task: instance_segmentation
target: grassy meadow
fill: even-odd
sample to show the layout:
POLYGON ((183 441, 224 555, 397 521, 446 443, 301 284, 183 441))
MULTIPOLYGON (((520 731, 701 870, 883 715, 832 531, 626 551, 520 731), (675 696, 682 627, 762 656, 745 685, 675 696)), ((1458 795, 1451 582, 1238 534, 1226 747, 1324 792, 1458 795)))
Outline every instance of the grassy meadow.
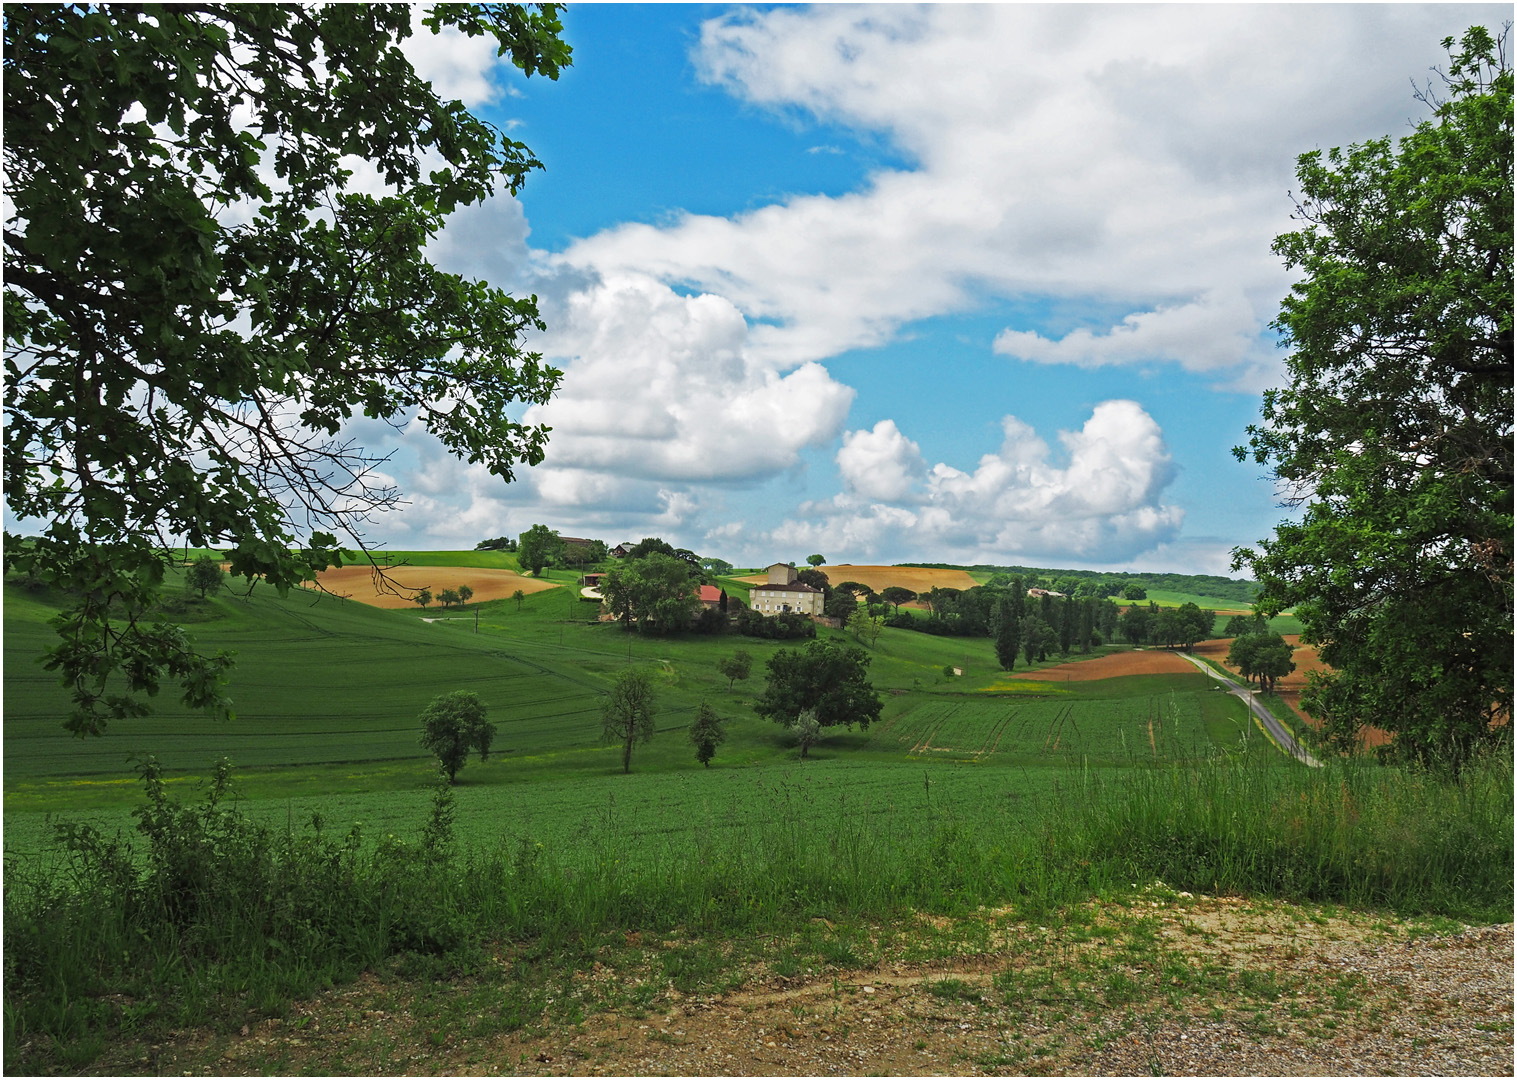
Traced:
MULTIPOLYGON (((531 828, 554 834, 577 827, 586 810, 621 792, 680 775, 698 803, 712 797, 699 773, 798 768, 789 733, 753 715, 750 703, 763 688, 764 661, 787 644, 732 635, 652 638, 596 621, 598 607, 579 598, 574 573, 550 570, 544 576, 563 587, 470 608, 384 611, 350 600, 306 592, 227 589, 205 601, 187 597, 173 616, 187 624, 201 650, 230 650, 237 659, 230 688, 236 717, 219 723, 181 707, 166 689, 149 718, 114 724, 101 739, 79 740, 61 730, 65 694, 35 660, 51 639, 49 602, 12 582, 5 587, 5 850, 39 851, 56 815, 82 813, 129 828, 139 797, 135 768, 151 754, 162 764, 170 788, 193 788, 217 757, 230 757, 250 813, 272 816, 306 813, 332 800, 342 819, 405 831, 420 823, 435 769, 419 743, 418 713, 435 695, 461 688, 481 694, 498 729, 489 762, 470 761, 458 778, 466 831, 486 835, 530 806, 531 828), (632 776, 621 776, 616 750, 600 742, 600 699, 616 672, 631 664, 651 667, 660 691, 657 737, 636 751, 632 776), (727 719, 728 735, 711 770, 701 770, 683 733, 701 700, 727 719), (741 647, 754 657, 754 676, 730 688, 715 662, 741 647)), ((870 677, 887 702, 883 719, 872 731, 836 731, 812 749, 802 773, 865 768, 920 788, 920 777, 894 767, 913 763, 1019 769, 1013 788, 1043 787, 1042 773, 1080 763, 1104 767, 1202 757, 1238 743, 1244 710, 1198 674, 1067 684, 1022 682, 1013 693, 989 690, 1003 682, 989 640, 937 637, 887 627, 870 651, 870 677), (941 730, 928 747, 913 733, 924 724, 941 730)), ((502 552, 392 553, 394 563, 517 569, 514 556, 502 552)))
MULTIPOLYGON (((471 971, 481 951, 511 941, 573 966, 604 936, 644 930, 720 941, 822 920, 882 919, 1010 904, 1037 914, 1161 880, 1174 887, 1470 917, 1509 916, 1512 900, 1512 763, 1484 761, 1455 781, 1351 760, 1306 770, 1255 736, 1242 705, 1200 672, 1074 681, 1032 681, 998 670, 990 642, 885 628, 870 651, 870 678, 886 703, 877 725, 829 734, 802 760, 789 732, 753 714, 768 657, 789 644, 730 635, 645 637, 599 621, 569 572, 544 572, 559 588, 463 610, 383 610, 311 592, 230 591, 173 605, 202 648, 235 651, 234 719, 218 723, 180 708, 166 689, 150 719, 116 722, 104 737, 81 742, 61 730, 65 694, 35 660, 50 639, 48 597, 5 584, 4 782, 7 1070, 78 1065, 123 1026, 122 994, 170 1024, 279 1013, 293 999, 400 957, 421 957, 440 971, 471 971), (420 745, 418 713, 436 695, 459 689, 479 692, 499 729, 488 761, 470 760, 449 789, 420 745), (631 664, 652 670, 658 691, 657 733, 622 774, 618 749, 600 742, 600 703, 615 674, 631 664), (703 700, 726 719, 727 735, 709 769, 697 763, 685 730, 703 700), (738 648, 753 655, 753 676, 731 687, 715 664, 738 648)), ((399 553, 411 565, 517 567, 506 553, 399 553)))

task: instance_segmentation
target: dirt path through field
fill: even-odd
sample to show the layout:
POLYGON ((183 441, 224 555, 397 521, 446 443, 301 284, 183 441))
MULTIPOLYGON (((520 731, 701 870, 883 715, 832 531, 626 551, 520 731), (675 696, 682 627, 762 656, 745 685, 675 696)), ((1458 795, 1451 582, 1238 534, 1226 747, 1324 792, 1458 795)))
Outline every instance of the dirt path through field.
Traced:
MULTIPOLYGON (((509 570, 486 568, 418 566, 388 568, 386 574, 403 590, 429 589, 435 598, 445 589, 456 589, 462 584, 473 589, 473 602, 507 599, 517 590, 530 594, 559 587, 553 583, 521 575, 509 570)), ((380 591, 373 571, 368 565, 348 566, 323 572, 318 577, 320 585, 333 593, 373 606, 391 609, 414 607, 410 592, 403 595, 380 591)))

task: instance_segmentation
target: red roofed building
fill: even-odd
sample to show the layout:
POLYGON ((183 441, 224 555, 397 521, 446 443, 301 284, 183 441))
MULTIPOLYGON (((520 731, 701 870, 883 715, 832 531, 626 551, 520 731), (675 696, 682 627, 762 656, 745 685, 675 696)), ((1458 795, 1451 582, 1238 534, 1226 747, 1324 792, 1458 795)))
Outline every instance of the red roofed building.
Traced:
POLYGON ((699 600, 706 609, 719 610, 722 590, 717 587, 710 585, 699 585, 698 590, 699 600))

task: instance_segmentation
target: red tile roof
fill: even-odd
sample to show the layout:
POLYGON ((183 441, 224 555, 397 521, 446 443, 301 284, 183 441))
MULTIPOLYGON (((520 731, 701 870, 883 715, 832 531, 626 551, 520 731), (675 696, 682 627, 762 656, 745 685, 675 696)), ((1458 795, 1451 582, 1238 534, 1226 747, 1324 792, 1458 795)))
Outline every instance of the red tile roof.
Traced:
POLYGON ((722 590, 714 586, 708 585, 701 585, 699 588, 699 599, 704 603, 715 603, 719 602, 722 590))

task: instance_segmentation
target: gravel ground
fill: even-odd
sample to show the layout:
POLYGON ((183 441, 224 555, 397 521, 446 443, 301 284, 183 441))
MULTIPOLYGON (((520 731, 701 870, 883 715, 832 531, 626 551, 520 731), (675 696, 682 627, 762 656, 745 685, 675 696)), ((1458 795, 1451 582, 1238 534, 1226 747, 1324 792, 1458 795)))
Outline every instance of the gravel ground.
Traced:
POLYGON ((414 985, 372 975, 299 1007, 286 1019, 265 1021, 228 1036, 188 1032, 151 1047, 118 1048, 89 1070, 98 1073, 246 1074, 259 1072, 406 1075, 1489 1075, 1513 1076, 1513 925, 1408 924, 1379 916, 1179 894, 1127 905, 1091 905, 1080 918, 1046 929, 988 911, 975 920, 922 919, 916 933, 890 935, 871 967, 781 978, 761 963, 725 976, 736 988, 724 993, 682 995, 658 975, 658 950, 679 944, 649 942, 646 964, 600 964, 574 974, 569 995, 586 1002, 583 1020, 568 1024, 549 1012, 516 1032, 471 1035, 475 1004, 461 984, 414 985), (644 1007, 628 1008, 627 987, 642 987, 644 1007))

